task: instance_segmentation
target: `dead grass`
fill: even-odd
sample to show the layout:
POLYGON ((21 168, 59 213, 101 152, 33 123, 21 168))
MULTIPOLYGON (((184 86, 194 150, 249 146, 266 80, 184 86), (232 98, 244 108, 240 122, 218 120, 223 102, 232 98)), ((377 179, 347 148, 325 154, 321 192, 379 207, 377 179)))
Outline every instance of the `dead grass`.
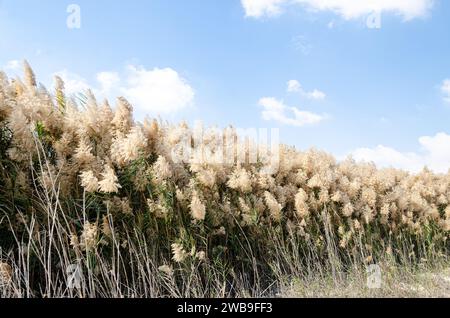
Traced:
POLYGON ((293 279, 289 285, 284 286, 278 295, 279 297, 298 298, 450 298, 450 264, 443 263, 438 265, 434 264, 433 266, 424 265, 414 270, 407 267, 385 266, 382 271, 382 282, 380 288, 369 288, 367 280, 368 276, 367 272, 357 271, 341 275, 343 278, 336 281, 332 276, 320 276, 298 279, 293 279))

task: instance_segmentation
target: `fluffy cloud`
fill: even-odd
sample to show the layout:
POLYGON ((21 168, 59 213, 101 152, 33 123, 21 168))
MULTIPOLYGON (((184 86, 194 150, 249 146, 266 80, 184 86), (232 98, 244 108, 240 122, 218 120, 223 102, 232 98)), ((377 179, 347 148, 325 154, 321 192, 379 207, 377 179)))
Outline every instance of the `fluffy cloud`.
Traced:
POLYGON ((286 106, 283 102, 276 99, 272 97, 265 97, 260 99, 259 105, 263 107, 262 115, 263 119, 268 121, 273 120, 286 125, 301 127, 307 125, 316 124, 324 120, 325 116, 305 111, 300 111, 299 108, 286 106))
POLYGON ((174 70, 170 68, 148 70, 142 67, 132 65, 128 65, 123 75, 116 72, 103 72, 97 73, 95 77, 97 82, 95 85, 89 85, 85 79, 78 75, 65 70, 53 74, 59 76, 64 80, 67 94, 70 95, 83 92, 90 88, 97 96, 111 99, 120 96, 126 97, 133 105, 136 110, 142 115, 149 113, 165 114, 179 111, 192 104, 195 94, 191 86, 174 70))
POLYGON ((191 86, 174 70, 170 68, 147 70, 141 67, 128 66, 128 74, 125 86, 121 88, 124 94, 134 105, 138 105, 141 109, 159 113, 167 113, 176 112, 190 105, 194 98, 195 93, 191 86))
POLYGON ((97 82, 100 84, 100 94, 106 96, 107 96, 119 85, 120 81, 120 77, 118 73, 114 72, 101 72, 96 75, 97 82))
POLYGON ((450 135, 443 133, 439 133, 434 136, 426 136, 419 138, 419 143, 421 147, 420 151, 404 153, 389 147, 386 147, 381 145, 374 148, 361 148, 354 151, 351 154, 354 159, 358 161, 372 162, 381 167, 394 167, 404 169, 413 172, 418 172, 426 166, 436 172, 441 173, 446 173, 450 168, 450 135))
POLYGON ((301 5, 307 9, 313 11, 330 11, 341 16, 345 19, 351 19, 360 17, 375 12, 391 12, 402 16, 404 20, 409 20, 426 15, 433 5, 434 0, 343 0, 241 0, 246 16, 257 18, 265 16, 271 16, 281 14, 283 6, 292 5, 301 5))
POLYGON ((450 103, 450 79, 447 79, 443 81, 441 88, 441 90, 444 96, 444 101, 448 103, 450 103))
POLYGON ((301 84, 296 80, 289 80, 287 84, 287 92, 293 93, 294 92, 300 93, 303 96, 309 99, 320 100, 322 100, 326 98, 326 94, 319 90, 315 89, 314 90, 309 92, 304 90, 301 84))

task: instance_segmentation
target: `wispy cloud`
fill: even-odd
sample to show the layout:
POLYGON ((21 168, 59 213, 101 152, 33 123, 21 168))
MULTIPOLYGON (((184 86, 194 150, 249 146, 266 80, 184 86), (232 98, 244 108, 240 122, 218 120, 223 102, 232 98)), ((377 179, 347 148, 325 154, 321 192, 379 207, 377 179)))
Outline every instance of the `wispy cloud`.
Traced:
POLYGON ((311 91, 305 91, 299 81, 295 80, 289 80, 287 84, 287 92, 290 93, 298 93, 302 95, 304 97, 308 99, 318 100, 322 100, 326 98, 326 94, 323 92, 317 89, 315 89, 311 91))
POLYGON ((326 116, 306 111, 302 111, 295 107, 290 107, 284 104, 283 101, 278 100, 272 97, 264 97, 259 100, 259 105, 263 107, 262 114, 262 118, 267 121, 271 121, 272 120, 280 123, 286 125, 301 127, 307 125, 316 124, 324 120, 326 116))
POLYGON ((7 61, 1 68, 3 70, 10 76, 18 76, 22 70, 23 66, 23 62, 18 60, 9 60, 11 61, 7 61))
POLYGON ((294 36, 291 40, 292 47, 297 51, 301 52, 303 55, 308 56, 311 52, 313 50, 313 46, 310 42, 306 36, 302 35, 296 35, 298 36, 294 36))
POLYGON ((256 18, 275 16, 280 15, 286 6, 299 5, 308 10, 316 12, 321 11, 330 11, 348 20, 360 17, 375 12, 391 12, 401 16, 405 20, 410 20, 416 18, 425 16, 433 6, 434 0, 383 0, 373 1, 351 0, 240 0, 245 11, 246 16, 256 18))
POLYGON ((282 6, 288 1, 284 0, 240 0, 243 6, 247 17, 253 17, 257 18, 265 16, 274 16, 279 15, 282 11, 282 6))
POLYGON ((445 79, 447 80, 444 80, 441 87, 441 91, 444 96, 443 98, 445 102, 450 103, 450 79, 445 79))

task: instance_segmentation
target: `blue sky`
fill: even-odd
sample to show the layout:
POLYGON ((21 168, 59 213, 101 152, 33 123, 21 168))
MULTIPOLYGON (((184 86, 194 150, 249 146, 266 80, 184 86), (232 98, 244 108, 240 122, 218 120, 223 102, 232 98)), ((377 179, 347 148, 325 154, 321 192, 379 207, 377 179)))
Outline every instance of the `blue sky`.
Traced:
POLYGON ((302 149, 313 147, 330 152, 340 158, 351 153, 359 160, 373 160, 381 166, 394 166, 416 171, 425 165, 444 173, 450 166, 450 80, 450 42, 447 37, 450 26, 450 2, 441 0, 378 0, 368 1, 344 0, 233 0, 216 1, 196 0, 65 1, 56 0, 0 0, 0 67, 12 76, 20 74, 17 61, 27 59, 33 67, 40 81, 51 86, 53 74, 58 74, 65 79, 69 90, 76 91, 89 86, 99 95, 111 98, 123 94, 134 103, 140 119, 145 114, 162 117, 172 122, 201 120, 206 124, 224 126, 230 124, 243 128, 279 128, 282 141, 302 149), (67 12, 69 4, 76 4, 80 11, 81 28, 68 28, 67 19, 77 18, 73 11, 67 12))

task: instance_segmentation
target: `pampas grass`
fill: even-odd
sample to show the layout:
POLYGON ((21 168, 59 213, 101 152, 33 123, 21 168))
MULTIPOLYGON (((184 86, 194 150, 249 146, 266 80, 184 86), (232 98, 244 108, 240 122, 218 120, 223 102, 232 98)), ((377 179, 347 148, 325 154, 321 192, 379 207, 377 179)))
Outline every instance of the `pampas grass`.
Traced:
MULTIPOLYGON (((287 289, 290 296, 294 282, 314 281, 314 277, 330 277, 336 287, 355 273, 364 272, 366 265, 377 264, 383 267, 412 269, 427 265, 448 264, 450 224, 450 174, 435 174, 426 169, 415 175, 397 169, 377 169, 373 164, 359 164, 349 159, 339 163, 330 155, 314 150, 302 152, 280 144, 278 169, 272 172, 264 162, 209 163, 204 152, 193 152, 182 160, 174 160, 182 142, 192 143, 196 131, 184 123, 174 125, 151 119, 135 123, 131 105, 123 98, 119 98, 114 111, 106 100, 99 105, 91 91, 86 93, 86 98, 76 100, 65 95, 63 81, 57 77, 54 93, 37 84, 33 71, 25 62, 25 80, 11 79, 0 72, 0 297, 230 297, 275 296, 287 289), (69 283, 76 270, 76 284, 69 283)), ((222 151, 215 129, 207 130, 200 148, 213 155, 222 151)), ((236 131, 231 126, 221 137, 236 159, 240 152, 236 131)), ((243 149, 249 159, 249 149, 243 149)))

